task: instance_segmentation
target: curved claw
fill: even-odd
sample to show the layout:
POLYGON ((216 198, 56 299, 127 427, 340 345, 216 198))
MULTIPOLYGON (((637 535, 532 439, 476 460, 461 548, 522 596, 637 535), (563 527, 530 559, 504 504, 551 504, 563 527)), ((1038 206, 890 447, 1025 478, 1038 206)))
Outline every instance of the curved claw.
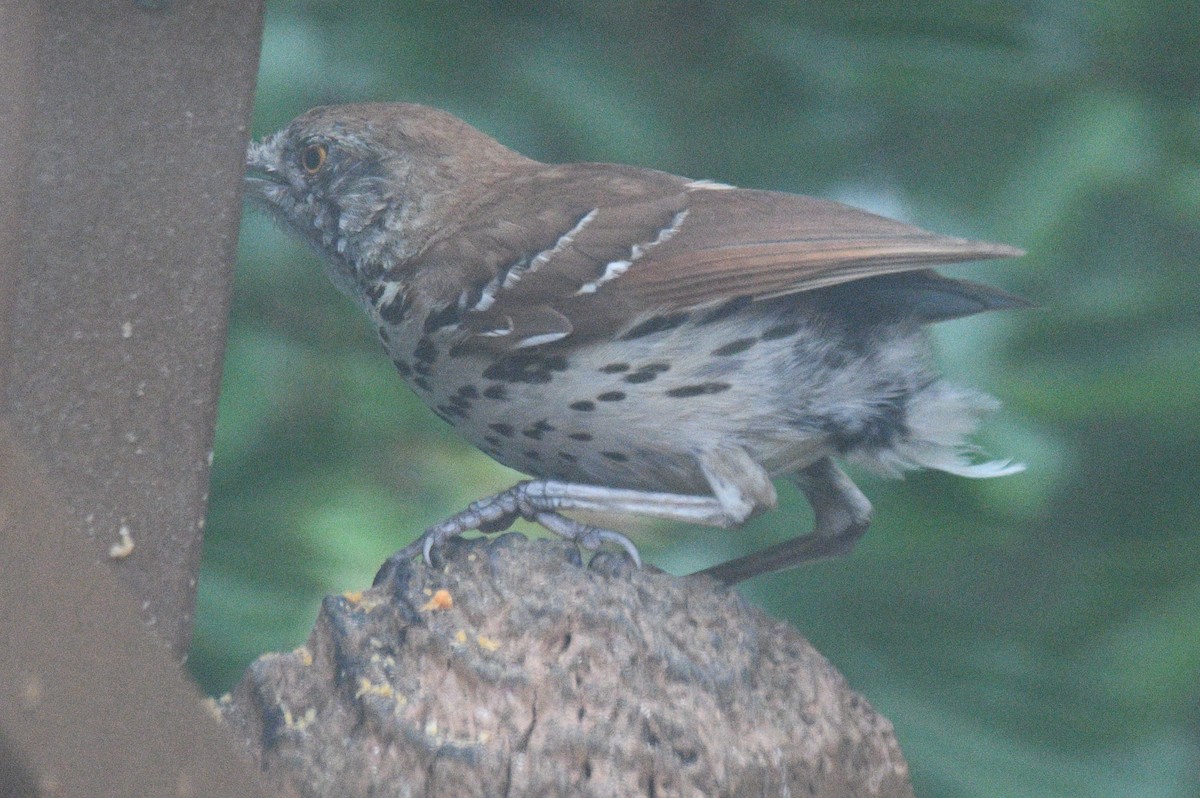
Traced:
POLYGON ((591 527, 580 540, 580 544, 591 551, 597 550, 605 543, 612 543, 621 547, 628 555, 638 569, 642 567, 640 555, 635 545, 628 537, 615 531, 601 528, 591 527))
POLYGON ((420 552, 424 537, 421 537, 389 556, 377 572, 372 585, 377 586, 383 583, 391 581, 403 566, 420 552))
POLYGON ((536 513, 533 520, 549 530, 567 539, 572 540, 590 551, 596 551, 605 543, 613 543, 621 547, 630 557, 640 570, 642 564, 640 555, 635 545, 623 534, 610 530, 585 524, 552 512, 536 513))

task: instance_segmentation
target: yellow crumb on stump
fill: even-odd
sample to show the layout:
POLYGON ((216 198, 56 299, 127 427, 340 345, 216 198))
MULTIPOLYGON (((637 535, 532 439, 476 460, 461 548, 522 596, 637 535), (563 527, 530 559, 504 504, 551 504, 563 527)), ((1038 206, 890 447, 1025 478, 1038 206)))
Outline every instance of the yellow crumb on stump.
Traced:
POLYGON ((297 656, 303 666, 307 667, 313 665, 313 655, 310 649, 305 646, 301 646, 293 650, 293 655, 297 656))
POLYGON ((439 589, 432 594, 429 601, 420 608, 422 611, 445 610, 453 607, 453 599, 451 593, 445 589, 439 589))
POLYGON ((394 690, 391 685, 384 683, 372 683, 367 677, 360 677, 359 682, 359 687, 355 694, 355 698, 361 698, 365 695, 372 695, 379 696, 390 699, 394 697, 394 690))

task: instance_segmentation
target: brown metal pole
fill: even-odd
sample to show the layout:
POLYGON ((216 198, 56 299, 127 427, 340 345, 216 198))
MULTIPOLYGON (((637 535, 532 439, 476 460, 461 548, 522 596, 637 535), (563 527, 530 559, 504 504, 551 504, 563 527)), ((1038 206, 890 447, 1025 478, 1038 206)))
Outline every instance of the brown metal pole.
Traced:
POLYGON ((29 191, 20 236, 25 251, 14 287, 7 400, 14 428, 65 491, 61 497, 77 534, 91 539, 96 558, 110 562, 138 595, 143 618, 181 659, 189 645, 228 301, 240 212, 240 177, 260 41, 260 4, 237 0, 150 3, 131 0, 63 0, 40 3, 41 29, 30 53, 38 89, 29 120, 29 191))
POLYGON ((264 795, 252 768, 236 757, 177 664, 188 637, 214 402, 237 215, 240 153, 257 55, 261 6, 239 0, 182 3, 151 12, 134 3, 0 1, 0 324, 0 753, 0 796, 255 796, 264 795), (121 524, 129 527, 135 546, 123 560, 108 558, 121 524), (164 638, 146 630, 149 619, 164 638))
POLYGON ((41 795, 86 798, 169 796, 237 797, 265 795, 251 766, 234 753, 228 735, 205 711, 199 691, 185 678, 175 661, 138 619, 137 606, 121 581, 107 568, 98 567, 88 546, 78 538, 61 503, 62 487, 45 478, 6 424, 0 423, 0 664, 0 795, 7 795, 5 779, 39 785, 41 795))

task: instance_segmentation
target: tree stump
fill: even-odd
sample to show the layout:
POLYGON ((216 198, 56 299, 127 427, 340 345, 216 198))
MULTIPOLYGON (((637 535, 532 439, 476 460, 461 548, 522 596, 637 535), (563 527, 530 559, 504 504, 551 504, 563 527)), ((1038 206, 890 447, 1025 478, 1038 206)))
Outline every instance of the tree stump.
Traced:
POLYGON ((285 794, 315 798, 371 796, 913 796, 893 730, 794 629, 747 604, 737 593, 703 577, 674 577, 650 567, 635 569, 623 554, 598 553, 586 567, 574 545, 510 535, 451 542, 434 569, 420 562, 402 565, 384 582, 369 590, 327 597, 307 645, 291 653, 266 655, 253 664, 233 694, 216 703, 220 714, 285 794))

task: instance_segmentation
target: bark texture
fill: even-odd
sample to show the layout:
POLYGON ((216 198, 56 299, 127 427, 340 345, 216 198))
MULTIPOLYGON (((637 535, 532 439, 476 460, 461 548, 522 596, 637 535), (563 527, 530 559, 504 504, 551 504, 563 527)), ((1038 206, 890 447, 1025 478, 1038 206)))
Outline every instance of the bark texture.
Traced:
POLYGON ((650 568, 635 570, 622 555, 599 554, 585 567, 573 545, 508 535, 447 545, 437 569, 418 563, 401 564, 374 589, 328 597, 307 645, 293 652, 260 657, 234 692, 217 703, 220 713, 286 794, 301 796, 451 795, 462 796, 912 796, 905 763, 889 723, 848 687, 843 677, 790 626, 767 616, 707 578, 677 578, 650 568))

